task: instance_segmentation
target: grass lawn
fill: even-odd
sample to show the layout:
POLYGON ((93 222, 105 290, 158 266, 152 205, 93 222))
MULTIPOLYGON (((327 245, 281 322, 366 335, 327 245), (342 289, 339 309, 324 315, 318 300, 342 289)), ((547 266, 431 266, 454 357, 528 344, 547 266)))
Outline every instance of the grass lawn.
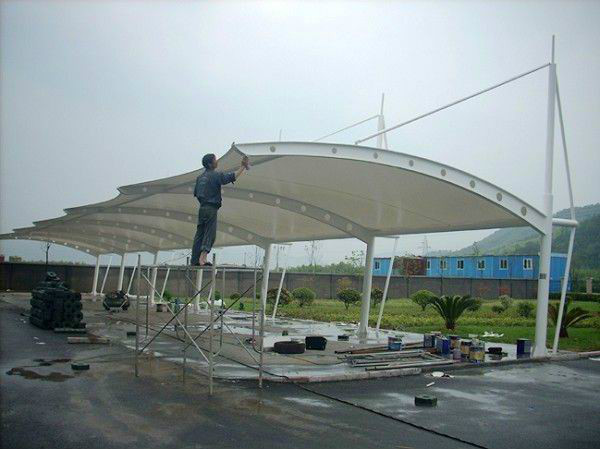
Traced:
MULTIPOLYGON (((457 334, 465 337, 469 334, 482 334, 486 331, 504 334, 501 338, 486 339, 485 341, 515 343, 517 338, 534 338, 535 330, 535 309, 529 317, 520 317, 517 312, 518 299, 506 312, 499 314, 492 311, 493 306, 499 304, 499 301, 484 300, 482 307, 477 311, 464 313, 458 321, 456 329, 451 332, 445 329, 443 321, 432 307, 427 307, 425 311, 408 299, 391 299, 386 302, 385 312, 382 321, 382 328, 416 332, 422 333, 437 330, 447 333, 457 334)), ((342 302, 335 300, 316 300, 311 306, 299 307, 295 302, 278 308, 278 316, 284 316, 322 321, 345 322, 358 322, 360 313, 360 305, 350 306, 347 311, 342 302)), ((559 348, 577 351, 600 350, 600 303, 592 302, 574 302, 571 307, 580 307, 597 315, 595 317, 585 320, 568 329, 569 337, 560 339, 559 348)), ((379 306, 371 308, 369 323, 375 327, 379 306)), ((548 346, 552 346, 555 328, 549 323, 548 334, 548 346)), ((252 300, 243 298, 244 310, 252 311, 252 300)))

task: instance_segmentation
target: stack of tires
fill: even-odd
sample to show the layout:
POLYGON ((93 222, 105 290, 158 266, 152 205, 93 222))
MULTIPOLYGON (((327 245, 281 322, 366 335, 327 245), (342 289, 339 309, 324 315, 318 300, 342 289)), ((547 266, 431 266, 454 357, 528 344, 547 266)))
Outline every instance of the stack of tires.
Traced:
POLYGON ((73 291, 66 287, 55 273, 48 272, 45 281, 41 282, 32 292, 30 316, 30 322, 34 325, 43 329, 69 328, 72 329, 85 329, 86 323, 81 321, 83 318, 81 298, 81 294, 73 291))

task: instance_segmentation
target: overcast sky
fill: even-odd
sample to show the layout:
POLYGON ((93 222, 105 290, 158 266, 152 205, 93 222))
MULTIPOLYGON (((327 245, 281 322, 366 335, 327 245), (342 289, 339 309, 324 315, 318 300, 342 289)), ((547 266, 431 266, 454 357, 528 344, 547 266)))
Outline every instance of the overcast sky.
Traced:
MULTIPOLYGON (((105 200, 117 195, 115 187, 198 169, 204 152, 224 153, 231 143, 277 139, 281 128, 284 140, 310 140, 377 113, 382 91, 386 94, 385 115, 390 126, 550 61, 551 34, 557 35, 556 56, 572 166, 576 203, 582 205, 600 201, 600 126, 600 2, 316 2, 41 2, 2 2, 0 8, 1 133, 0 148, 0 232, 8 232, 36 220, 60 216, 64 208, 105 200)), ((540 208, 542 197, 546 115, 547 73, 546 69, 493 92, 388 134, 391 149, 435 159, 484 177, 540 208)), ((427 235, 430 249, 457 249, 488 235, 489 231, 427 235)), ((555 156, 555 210, 569 206, 559 138, 555 156)), ((365 244, 350 240, 324 243, 322 250, 323 262, 337 260, 365 244)), ((29 242, 1 242, 0 253, 41 256, 40 245, 29 242)), ((374 132, 377 123, 372 122, 335 137, 337 141, 350 142, 374 132)), ((401 238, 402 251, 420 253, 423 236, 401 238)), ((91 260, 68 249, 55 249, 53 258, 91 260)), ((306 256, 301 245, 294 245, 291 262, 298 263, 306 256)), ((378 238, 377 253, 391 250, 391 240, 378 238)), ((244 251, 228 248, 223 255, 239 261, 244 251)))

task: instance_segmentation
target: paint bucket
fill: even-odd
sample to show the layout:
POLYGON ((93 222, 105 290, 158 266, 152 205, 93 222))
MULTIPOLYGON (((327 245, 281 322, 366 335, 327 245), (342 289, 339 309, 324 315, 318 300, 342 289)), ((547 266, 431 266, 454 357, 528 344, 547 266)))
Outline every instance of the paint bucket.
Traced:
POLYGON ((470 348, 472 343, 471 340, 461 340, 461 344, 460 346, 461 352, 461 356, 462 360, 468 360, 470 352, 470 348))
POLYGON ((478 341, 472 343, 470 348, 469 359, 472 363, 483 363, 485 356, 485 347, 484 342, 478 341))
POLYGON ((453 360, 457 360, 460 361, 462 356, 461 349, 459 348, 457 349, 453 349, 452 352, 452 356, 453 360))
POLYGON ((443 355, 449 355, 450 353, 450 341, 448 338, 440 337, 436 337, 436 352, 443 355))
POLYGON ((389 336, 388 339, 388 350, 394 351, 398 351, 402 350, 402 338, 400 337, 389 336))
POLYGON ((426 348, 431 348, 435 347, 434 340, 435 339, 434 334, 430 333, 428 334, 424 334, 423 339, 423 347, 426 348))
POLYGON ((531 352, 531 340, 523 338, 519 338, 518 340, 517 338, 517 356, 529 355, 531 352))
POLYGON ((460 349, 460 339, 458 335, 451 335, 449 336, 450 342, 450 347, 452 350, 456 349, 460 349))

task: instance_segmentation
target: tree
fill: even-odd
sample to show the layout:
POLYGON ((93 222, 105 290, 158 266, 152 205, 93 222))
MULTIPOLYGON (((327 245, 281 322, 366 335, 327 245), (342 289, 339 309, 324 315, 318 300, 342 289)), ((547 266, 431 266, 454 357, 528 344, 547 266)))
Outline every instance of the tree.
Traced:
MULTIPOLYGON (((569 337, 567 328, 583 320, 593 317, 592 313, 585 310, 580 307, 576 307, 570 310, 571 301, 570 299, 566 299, 564 307, 559 336, 561 338, 569 337)), ((550 304, 548 310, 549 317, 552 322, 556 326, 558 319, 559 303, 555 304, 550 304)))
POLYGON ((425 311, 426 307, 431 304, 431 300, 435 298, 435 295, 431 291, 425 290, 420 290, 411 295, 411 300, 422 308, 422 311, 425 311))
POLYGON ((382 300, 383 298, 383 291, 376 287, 372 289, 371 294, 371 299, 373 306, 377 306, 382 300))
POLYGON ((348 310, 349 306, 358 302, 361 300, 361 293, 354 289, 349 288, 339 291, 337 294, 337 298, 344 303, 346 310, 348 310))
POLYGON ((313 304, 316 295, 314 291, 307 287, 300 287, 292 291, 292 297, 298 302, 300 307, 307 305, 313 304))
POLYGON ((450 330, 454 330, 458 319, 466 309, 472 306, 475 300, 467 296, 454 295, 456 296, 443 296, 439 298, 435 297, 431 300, 431 305, 439 314, 444 319, 446 328, 450 330))
MULTIPOLYGON (((280 293, 279 304, 282 305, 286 305, 290 303, 292 299, 290 293, 286 288, 282 288, 280 293)), ((277 295, 278 288, 272 288, 267 291, 267 303, 274 306, 277 295)))

